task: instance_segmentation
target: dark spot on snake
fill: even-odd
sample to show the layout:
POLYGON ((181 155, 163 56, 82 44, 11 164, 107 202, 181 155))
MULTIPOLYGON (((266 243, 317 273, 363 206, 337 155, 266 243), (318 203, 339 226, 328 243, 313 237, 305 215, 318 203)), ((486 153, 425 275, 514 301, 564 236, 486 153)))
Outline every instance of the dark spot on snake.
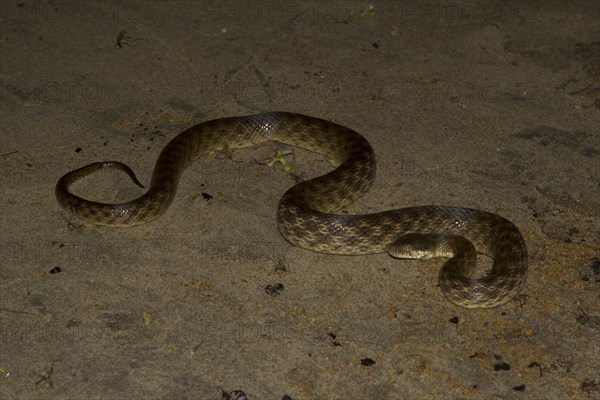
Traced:
POLYGON ((57 267, 59 266, 52 268, 49 272, 52 274, 60 273, 61 271, 61 267, 57 267))
POLYGON ((82 148, 79 147, 75 149, 75 152, 78 153, 82 151, 82 148))
POLYGON ((522 384, 523 385, 519 385, 512 388, 513 390, 518 391, 524 391, 526 387, 526 385, 522 384))
POLYGON ((460 319, 456 316, 451 318, 450 317, 449 322, 450 322, 454 324, 458 324, 459 320, 460 319))
POLYGON ((207 193, 203 192, 201 192, 201 194, 203 198, 205 201, 209 201, 209 200, 213 199, 213 196, 207 193))
POLYGON ((361 364, 361 365, 366 366, 371 366, 377 363, 372 359, 370 358, 364 358, 360 360, 361 364))

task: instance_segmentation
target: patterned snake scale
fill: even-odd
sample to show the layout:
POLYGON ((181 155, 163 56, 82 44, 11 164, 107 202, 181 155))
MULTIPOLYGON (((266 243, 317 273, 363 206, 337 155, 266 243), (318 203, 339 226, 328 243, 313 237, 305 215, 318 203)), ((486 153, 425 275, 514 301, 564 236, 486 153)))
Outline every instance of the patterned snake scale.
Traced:
POLYGON ((136 199, 120 204, 108 204, 89 201, 71 193, 68 188, 72 183, 103 168, 115 168, 125 171, 136 184, 143 187, 127 165, 117 162, 97 162, 68 173, 58 181, 55 191, 58 202, 63 208, 83 221, 107 227, 126 227, 150 222, 164 213, 174 199, 180 177, 184 170, 197 159, 210 154, 248 147, 270 140, 316 152, 330 160, 338 167, 328 174, 296 184, 281 197, 278 207, 277 218, 280 232, 293 245, 320 253, 354 255, 387 252, 395 258, 415 258, 448 257, 438 277, 444 296, 457 305, 468 308, 487 308, 502 305, 514 297, 523 287, 528 264, 526 244, 518 229, 509 221, 497 215, 480 210, 445 206, 418 206, 362 215, 341 214, 337 213, 362 196, 371 186, 375 178, 376 164, 374 152, 367 140, 353 130, 325 120, 293 113, 274 112, 255 115, 211 120, 189 128, 171 140, 161 152, 155 164, 150 186, 146 193, 136 199), (491 271, 479 279, 472 278, 476 268, 476 253, 486 254, 494 259, 491 271))

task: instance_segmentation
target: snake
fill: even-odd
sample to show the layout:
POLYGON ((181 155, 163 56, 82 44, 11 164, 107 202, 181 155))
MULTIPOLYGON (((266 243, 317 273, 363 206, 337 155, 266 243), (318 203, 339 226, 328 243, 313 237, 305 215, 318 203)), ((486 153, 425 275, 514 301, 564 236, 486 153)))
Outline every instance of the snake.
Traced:
POLYGON ((189 128, 174 137, 161 151, 155 164, 150 185, 144 194, 130 201, 116 204, 95 202, 78 196, 69 190, 71 184, 102 169, 109 168, 124 171, 135 184, 143 188, 132 169, 124 163, 113 161, 96 162, 67 173, 56 183, 55 194, 60 207, 84 222, 105 227, 128 227, 148 223, 165 213, 174 199, 182 173, 198 159, 213 154, 251 147, 270 141, 304 149, 321 155, 331 162, 334 169, 324 175, 297 183, 281 196, 277 210, 277 225, 282 236, 293 245, 318 253, 348 255, 362 255, 384 253, 398 259, 414 259, 447 258, 440 270, 438 280, 442 292, 451 303, 466 308, 491 308, 505 304, 516 296, 524 285, 528 264, 527 248, 521 233, 512 222, 496 214, 476 209, 436 205, 415 206, 367 214, 349 214, 346 208, 369 190, 375 180, 376 162, 374 150, 368 141, 354 130, 324 119, 288 112, 268 112, 259 114, 221 118, 205 121, 189 128), (493 259, 490 270, 477 272, 478 253, 493 259))

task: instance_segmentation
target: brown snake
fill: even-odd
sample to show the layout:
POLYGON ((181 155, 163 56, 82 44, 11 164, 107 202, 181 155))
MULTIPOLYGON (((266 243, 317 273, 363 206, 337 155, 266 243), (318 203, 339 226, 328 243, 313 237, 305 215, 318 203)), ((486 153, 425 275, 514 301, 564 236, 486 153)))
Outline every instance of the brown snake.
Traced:
POLYGON ((147 223, 163 214, 174 200, 180 176, 187 167, 199 158, 213 153, 252 146, 270 140, 306 149, 321 154, 336 164, 337 168, 325 175, 299 183, 288 190, 280 199, 277 215, 279 231, 291 244, 320 253, 355 255, 387 252, 395 258, 414 258, 449 257, 439 275, 440 286, 446 297, 455 304, 469 308, 487 308, 502 305, 515 296, 523 286, 528 264, 526 244, 518 229, 507 219, 481 210, 443 206, 418 206, 362 215, 336 214, 362 196, 371 186, 375 178, 376 162, 372 147, 361 135, 350 129, 325 120, 293 113, 275 112, 255 115, 211 120, 189 128, 171 140, 161 152, 156 162, 150 186, 145 194, 126 203, 109 204, 90 201, 70 193, 69 186, 74 182, 103 168, 115 168, 125 171, 135 183, 142 187, 131 168, 122 163, 111 161, 94 163, 68 173, 58 181, 55 191, 58 202, 63 208, 82 220, 93 224, 111 227, 125 227, 147 223), (480 279, 473 279, 477 252, 493 257, 492 271, 480 279))

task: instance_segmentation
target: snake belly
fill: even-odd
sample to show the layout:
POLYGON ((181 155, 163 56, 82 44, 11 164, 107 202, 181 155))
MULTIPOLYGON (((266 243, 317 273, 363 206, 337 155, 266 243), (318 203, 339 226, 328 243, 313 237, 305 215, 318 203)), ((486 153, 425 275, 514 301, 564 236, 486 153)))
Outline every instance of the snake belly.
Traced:
POLYGON ((70 192, 69 187, 72 183, 103 168, 115 168, 125 171, 136 184, 143 187, 127 165, 115 161, 97 162, 67 173, 56 183, 55 194, 60 206, 83 221, 106 227, 126 227, 147 223, 162 215, 173 201, 181 174, 188 166, 201 157, 234 149, 250 147, 266 141, 275 141, 321 154, 337 166, 334 170, 322 176, 299 183, 287 190, 279 201, 277 219, 280 232, 293 245, 321 253, 352 255, 388 252, 397 258, 429 258, 440 255, 449 258, 439 273, 440 286, 445 296, 456 305, 468 308, 488 308, 502 305, 518 294, 524 284, 528 263, 527 248, 521 233, 510 221, 498 215, 480 210, 445 206, 417 206, 364 215, 341 214, 337 213, 362 196, 371 186, 375 178, 376 164, 374 151, 368 141, 355 131, 329 121, 294 113, 274 112, 254 115, 216 119, 193 126, 172 139, 161 152, 156 162, 148 190, 141 196, 128 202, 117 204, 100 203, 84 199, 70 192), (475 269, 475 251, 493 257, 492 270, 482 278, 472 278, 475 269), (402 249, 421 249, 424 256, 412 256, 402 249), (433 249, 423 243, 434 242, 433 249))

